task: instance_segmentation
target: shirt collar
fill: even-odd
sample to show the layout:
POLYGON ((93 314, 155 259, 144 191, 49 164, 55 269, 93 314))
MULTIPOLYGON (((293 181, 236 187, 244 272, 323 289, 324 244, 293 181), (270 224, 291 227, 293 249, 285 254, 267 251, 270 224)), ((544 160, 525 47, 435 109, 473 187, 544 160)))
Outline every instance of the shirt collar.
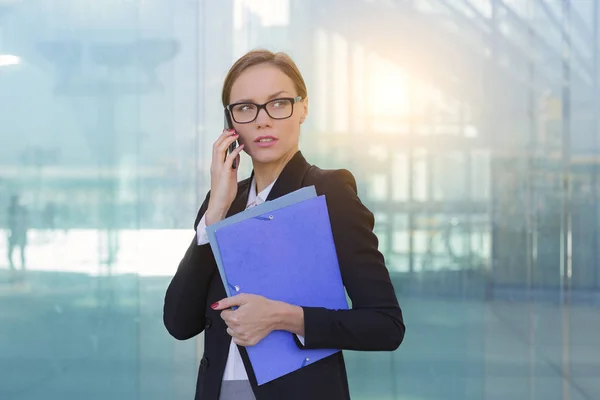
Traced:
POLYGON ((257 205, 265 202, 273 186, 277 180, 276 179, 269 185, 258 194, 256 192, 256 182, 253 176, 250 188, 248 203, 256 202, 257 205))

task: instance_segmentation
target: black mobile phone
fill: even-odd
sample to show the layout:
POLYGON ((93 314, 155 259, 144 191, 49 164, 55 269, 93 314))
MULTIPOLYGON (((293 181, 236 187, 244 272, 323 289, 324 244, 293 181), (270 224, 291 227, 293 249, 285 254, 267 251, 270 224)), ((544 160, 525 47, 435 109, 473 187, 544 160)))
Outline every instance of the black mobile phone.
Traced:
MULTIPOLYGON (((230 113, 228 109, 223 110, 225 114, 224 125, 225 129, 228 130, 233 129, 233 125, 230 113)), ((236 139, 228 148, 227 155, 228 155, 235 150, 238 144, 236 139)), ((237 168, 237 161, 235 158, 232 165, 233 170, 237 168)))

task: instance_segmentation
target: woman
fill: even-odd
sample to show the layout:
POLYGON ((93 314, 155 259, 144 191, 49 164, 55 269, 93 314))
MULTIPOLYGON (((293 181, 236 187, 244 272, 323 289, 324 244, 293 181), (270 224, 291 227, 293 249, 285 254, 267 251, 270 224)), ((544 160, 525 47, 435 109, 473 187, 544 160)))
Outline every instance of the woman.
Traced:
POLYGON ((405 329, 401 311, 373 229, 374 215, 358 200, 355 179, 348 170, 323 170, 309 164, 299 150, 300 127, 308 115, 308 101, 305 83, 295 64, 286 54, 259 50, 247 53, 232 66, 225 80, 222 93, 223 105, 232 118, 234 130, 224 131, 214 143, 211 170, 211 189, 200 209, 195 222, 196 233, 166 293, 164 308, 164 323, 171 335, 180 340, 190 339, 205 330, 205 348, 197 380, 196 399, 208 400, 283 399, 337 400, 350 398, 343 356, 340 352, 258 387, 245 348, 254 345, 274 330, 285 330, 293 333, 298 346, 308 349, 335 348, 344 350, 393 351, 402 343, 405 329), (302 307, 271 300, 257 295, 241 294, 227 299, 204 228, 253 206, 310 185, 315 185, 317 194, 325 194, 343 281, 352 302, 351 310, 329 310, 324 308, 302 307), (243 149, 252 159, 253 171, 249 178, 238 183, 237 169, 232 166, 243 149), (236 139, 241 144, 229 155, 227 149, 236 139))

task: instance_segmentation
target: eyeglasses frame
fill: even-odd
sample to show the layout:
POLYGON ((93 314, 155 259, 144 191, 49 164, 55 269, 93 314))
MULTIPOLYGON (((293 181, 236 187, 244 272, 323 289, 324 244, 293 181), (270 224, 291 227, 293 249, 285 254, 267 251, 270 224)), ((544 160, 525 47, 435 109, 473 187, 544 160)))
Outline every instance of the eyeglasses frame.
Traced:
POLYGON ((230 104, 225 107, 229 112, 232 118, 236 123, 241 124, 246 124, 254 122, 257 118, 259 114, 261 109, 264 109, 267 114, 271 119, 278 120, 282 120, 290 118, 294 112, 294 105, 304 98, 301 96, 294 97, 284 97, 272 99, 267 102, 262 104, 258 104, 253 102, 248 102, 244 101, 230 104), (276 118, 271 116, 266 108, 267 104, 277 101, 281 101, 282 100, 286 100, 290 101, 292 105, 292 109, 290 114, 288 117, 280 118, 276 118), (241 105, 242 104, 249 104, 253 105, 257 107, 257 111, 255 116, 252 120, 245 122, 240 122, 236 120, 233 112, 232 108, 237 105, 241 105))

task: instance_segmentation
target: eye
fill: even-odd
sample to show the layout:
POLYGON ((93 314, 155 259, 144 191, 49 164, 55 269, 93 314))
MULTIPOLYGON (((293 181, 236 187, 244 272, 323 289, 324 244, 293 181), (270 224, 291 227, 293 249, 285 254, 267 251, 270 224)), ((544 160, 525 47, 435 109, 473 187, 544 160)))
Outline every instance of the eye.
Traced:
POLYGON ((252 104, 239 104, 234 107, 234 111, 237 112, 246 112, 253 111, 255 108, 256 107, 252 104))
POLYGON ((288 101, 286 100, 277 100, 273 102, 272 105, 273 108, 283 108, 288 106, 288 101))

